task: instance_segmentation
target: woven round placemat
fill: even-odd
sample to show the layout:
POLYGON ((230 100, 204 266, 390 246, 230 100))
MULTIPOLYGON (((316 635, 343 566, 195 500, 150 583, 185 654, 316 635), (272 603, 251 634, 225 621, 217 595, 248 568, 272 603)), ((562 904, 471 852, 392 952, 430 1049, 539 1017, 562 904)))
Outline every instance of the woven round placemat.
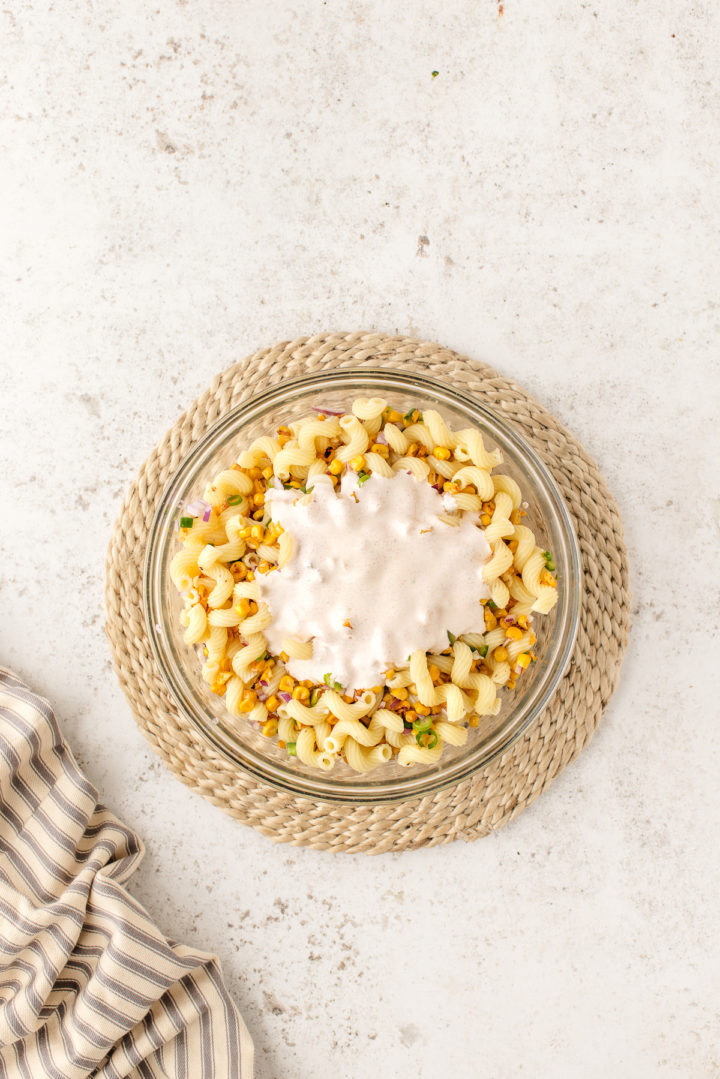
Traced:
POLYGON ((627 560, 618 510, 594 464, 574 438, 522 389, 490 368, 438 345, 404 337, 362 333, 337 333, 298 339, 261 350, 224 371, 176 423, 146 461, 126 497, 109 546, 106 585, 107 630, 117 674, 141 729, 172 771, 211 802, 276 841, 338 851, 379 853, 480 837, 501 826, 533 802, 589 740, 616 685, 627 633, 629 608, 627 560), (558 482, 576 526, 584 569, 584 594, 578 638, 569 668, 544 712, 506 752, 479 773, 449 789, 406 805, 354 806, 320 803, 274 790, 233 766, 206 744, 176 709, 153 658, 143 619, 142 568, 149 529, 164 486, 192 445, 228 410, 274 383, 322 369, 368 365, 414 370, 458 386, 504 414, 536 448, 558 482))

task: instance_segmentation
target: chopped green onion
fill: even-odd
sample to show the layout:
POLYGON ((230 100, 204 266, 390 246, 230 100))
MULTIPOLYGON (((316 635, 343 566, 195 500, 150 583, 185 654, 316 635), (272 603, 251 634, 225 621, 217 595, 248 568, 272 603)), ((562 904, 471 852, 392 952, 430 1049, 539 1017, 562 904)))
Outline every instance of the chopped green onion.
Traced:
POLYGON ((428 742, 426 748, 432 749, 437 745, 438 737, 437 732, 430 730, 428 731, 421 731, 416 733, 416 740, 417 744, 422 746, 422 738, 426 735, 433 740, 428 742))
POLYGON ((293 756, 297 756, 296 743, 294 742, 289 742, 286 746, 287 751, 289 755, 293 756))
POLYGON ((230 496, 227 500, 229 506, 239 505, 243 500, 243 496, 239 494, 230 496))
POLYGON ((431 76, 434 80, 434 78, 438 77, 439 73, 436 69, 431 72, 431 76))
POLYGON ((319 688, 315 688, 311 691, 309 700, 310 708, 316 705, 318 701, 320 694, 319 688))
POLYGON ((488 600, 487 606, 489 607, 491 611, 497 610, 498 609, 497 604, 492 601, 493 600, 488 600))
POLYGON ((482 645, 477 650, 479 654, 482 658, 486 657, 488 653, 488 645, 482 645))
POLYGON ((412 725, 413 729, 416 733, 425 733, 432 727, 433 717, 430 716, 415 720, 412 725))
POLYGON ((180 517, 180 528, 189 528, 193 526, 194 522, 194 518, 190 517, 180 517))
POLYGON ((341 692, 343 687, 339 682, 332 680, 332 674, 328 673, 324 675, 323 680, 329 687, 334 689, 339 692, 341 692))
POLYGON ((371 474, 362 470, 358 475, 358 485, 361 486, 369 479, 371 474))
POLYGON ((456 636, 452 634, 449 630, 446 630, 447 636, 450 644, 452 647, 457 639, 456 636))
POLYGON ((404 415, 403 419, 409 422, 412 418, 413 414, 415 410, 416 409, 412 408, 404 415))

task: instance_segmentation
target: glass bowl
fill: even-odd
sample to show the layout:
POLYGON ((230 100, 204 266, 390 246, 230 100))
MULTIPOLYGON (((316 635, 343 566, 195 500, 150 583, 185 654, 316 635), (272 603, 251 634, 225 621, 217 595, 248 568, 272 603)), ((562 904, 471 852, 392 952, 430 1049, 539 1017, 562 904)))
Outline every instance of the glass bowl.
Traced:
POLYGON ((160 671, 178 707, 204 739, 239 768, 275 788, 320 801, 365 804, 401 802, 433 793, 470 776, 509 748, 541 712, 558 685, 571 656, 578 627, 582 581, 578 545, 568 511, 550 472, 527 442, 501 415, 460 390, 419 374, 379 369, 347 369, 311 375, 282 383, 237 406, 220 419, 190 451, 168 483, 155 514, 149 538, 144 575, 144 600, 148 634, 160 671), (528 504, 526 523, 534 530, 538 545, 553 552, 557 569, 559 600, 551 614, 534 618, 538 661, 525 671, 514 691, 501 690, 502 709, 497 716, 483 717, 462 748, 446 746, 442 758, 435 765, 402 767, 392 761, 367 774, 356 774, 341 760, 330 773, 311 769, 259 733, 245 718, 233 718, 203 680, 194 646, 185 645, 179 615, 183 604, 168 575, 168 565, 177 548, 176 534, 181 509, 191 498, 201 496, 206 484, 256 437, 308 413, 313 405, 348 410, 356 396, 381 396, 403 414, 412 407, 437 409, 452 428, 478 426, 490 447, 499 446, 504 456, 502 471, 516 479, 528 504))

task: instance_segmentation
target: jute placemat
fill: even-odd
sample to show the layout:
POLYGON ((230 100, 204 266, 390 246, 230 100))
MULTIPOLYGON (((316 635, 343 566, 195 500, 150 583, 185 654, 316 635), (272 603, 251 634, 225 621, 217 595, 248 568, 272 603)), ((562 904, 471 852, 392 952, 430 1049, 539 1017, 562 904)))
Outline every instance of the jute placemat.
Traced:
POLYGON ((574 438, 522 389, 493 370, 438 345, 409 338, 362 333, 337 333, 298 339, 261 350, 224 371, 176 423, 146 461, 126 497, 109 547, 106 586, 107 624, 115 669, 140 727, 175 775, 210 801, 276 841, 338 851, 376 853, 478 838, 501 826, 533 802, 589 740, 616 685, 627 633, 629 610, 627 558, 618 510, 594 464, 574 438), (145 631, 142 604, 142 568, 149 528, 164 486, 192 445, 228 410, 274 383, 322 369, 368 365, 416 370, 462 388, 504 414, 534 446, 558 481, 576 526, 583 563, 585 589, 577 644, 568 671, 544 712, 509 750, 479 773, 448 790, 407 804, 357 807, 319 803, 279 792, 238 770, 204 743, 178 711, 158 672, 145 631))

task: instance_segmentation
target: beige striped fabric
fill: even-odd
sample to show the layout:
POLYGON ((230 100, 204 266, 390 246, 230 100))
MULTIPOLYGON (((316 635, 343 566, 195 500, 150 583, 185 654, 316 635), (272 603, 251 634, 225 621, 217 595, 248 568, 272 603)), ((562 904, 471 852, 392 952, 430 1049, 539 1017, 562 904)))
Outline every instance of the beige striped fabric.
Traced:
POLYGON ((5 1079, 122 1079, 252 1079, 253 1045, 244 1023, 229 996, 214 957, 166 940, 141 906, 122 887, 143 857, 142 842, 97 800, 97 792, 83 776, 61 735, 51 707, 8 670, 0 667, 0 1078, 5 1079))

